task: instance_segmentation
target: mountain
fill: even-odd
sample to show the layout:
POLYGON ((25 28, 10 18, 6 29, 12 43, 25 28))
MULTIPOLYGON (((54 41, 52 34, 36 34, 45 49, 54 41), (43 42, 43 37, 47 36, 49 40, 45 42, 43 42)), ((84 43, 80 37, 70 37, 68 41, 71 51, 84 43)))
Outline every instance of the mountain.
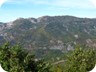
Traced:
MULTIPOLYGON (((36 19, 37 18, 19 18, 11 22, 7 23, 0 23, 0 42, 1 44, 3 40, 5 40, 10 41, 12 44, 17 43, 21 44, 23 47, 28 49, 29 50, 37 51, 38 53, 38 49, 40 52, 40 49, 44 50, 45 53, 47 49, 48 50, 58 50, 64 53, 65 52, 70 51, 68 50, 73 50, 74 46, 74 45, 79 44, 85 45, 93 47, 96 47, 96 20, 94 17, 93 19, 89 18, 82 18, 71 16, 42 16, 44 17, 40 17, 36 19)), ((41 53, 43 53, 42 50, 41 53)))

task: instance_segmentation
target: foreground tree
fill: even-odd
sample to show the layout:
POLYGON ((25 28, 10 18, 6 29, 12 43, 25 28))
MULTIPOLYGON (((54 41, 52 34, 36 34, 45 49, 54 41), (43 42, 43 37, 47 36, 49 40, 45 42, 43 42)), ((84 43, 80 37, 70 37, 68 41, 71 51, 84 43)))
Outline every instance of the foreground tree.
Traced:
POLYGON ((94 68, 96 61, 96 50, 90 49, 89 48, 85 49, 79 47, 75 49, 68 57, 67 61, 65 63, 65 71, 63 72, 86 72, 92 70, 94 68))
POLYGON ((10 46, 9 43, 8 43, 4 44, 4 45, 0 47, 0 63, 4 70, 8 71, 9 72, 51 72, 50 69, 49 64, 43 62, 43 60, 39 60, 37 61, 35 60, 35 56, 30 53, 27 51, 23 49, 19 46, 18 45, 14 46, 10 46))

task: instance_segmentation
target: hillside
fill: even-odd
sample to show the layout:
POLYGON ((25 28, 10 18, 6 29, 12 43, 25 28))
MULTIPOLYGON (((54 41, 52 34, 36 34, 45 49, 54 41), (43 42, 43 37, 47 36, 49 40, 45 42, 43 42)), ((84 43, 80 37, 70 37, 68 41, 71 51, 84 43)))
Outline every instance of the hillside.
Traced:
POLYGON ((70 16, 42 16, 44 17, 40 17, 36 19, 37 18, 19 18, 11 22, 7 23, 2 23, 1 21, 0 26, 0 43, 1 43, 6 40, 11 42, 12 44, 17 43, 22 45, 23 47, 29 49, 27 50, 32 50, 36 52, 40 51, 38 52, 40 53, 41 51, 41 54, 45 54, 45 52, 49 50, 49 51, 51 50, 53 54, 53 52, 54 50, 59 51, 61 51, 61 53, 68 52, 66 51, 73 50, 74 46, 74 45, 78 44, 87 45, 92 47, 96 47, 96 19, 94 18, 95 19, 85 18, 81 18, 70 16))

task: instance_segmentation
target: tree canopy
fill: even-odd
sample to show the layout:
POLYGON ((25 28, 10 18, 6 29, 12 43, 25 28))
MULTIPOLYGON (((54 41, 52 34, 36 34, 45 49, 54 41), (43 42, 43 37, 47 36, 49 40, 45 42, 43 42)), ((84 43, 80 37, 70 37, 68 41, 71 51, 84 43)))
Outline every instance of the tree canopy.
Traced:
POLYGON ((87 48, 76 47, 73 51, 69 53, 66 59, 63 60, 65 60, 64 63, 63 67, 58 66, 58 64, 54 66, 56 68, 52 69, 52 67, 53 65, 48 62, 46 62, 42 59, 38 60, 40 59, 36 59, 34 55, 30 52, 24 49, 18 45, 15 45, 13 46, 8 43, 5 43, 4 45, 0 47, 0 63, 4 70, 8 71, 9 72, 85 72, 89 71, 93 69, 96 63, 96 51, 95 49, 87 48), (62 69, 63 68, 65 69, 62 69))
POLYGON ((44 62, 42 61, 44 60, 37 60, 36 62, 35 57, 35 56, 29 52, 23 49, 19 46, 18 45, 12 46, 9 45, 9 43, 8 43, 4 44, 4 45, 0 47, 0 63, 4 70, 8 71, 9 72, 51 72, 50 69, 49 64, 44 62))
POLYGON ((89 71, 93 69, 96 63, 96 51, 92 49, 86 48, 86 49, 79 47, 75 48, 75 49, 70 55, 69 54, 65 64, 65 72, 71 72, 69 71, 74 72, 85 72, 89 71))

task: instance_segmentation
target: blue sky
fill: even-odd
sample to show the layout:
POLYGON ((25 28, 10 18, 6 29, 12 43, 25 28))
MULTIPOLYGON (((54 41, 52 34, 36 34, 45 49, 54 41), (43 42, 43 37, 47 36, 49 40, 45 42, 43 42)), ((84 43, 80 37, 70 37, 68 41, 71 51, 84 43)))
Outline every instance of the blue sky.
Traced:
POLYGON ((91 2, 93 1, 87 0, 8 0, 1 6, 0 11, 0 22, 8 22, 16 19, 22 17, 24 18, 33 17, 37 18, 43 16, 47 15, 51 16, 66 15, 70 15, 79 17, 83 17, 96 18, 96 6, 91 2))

